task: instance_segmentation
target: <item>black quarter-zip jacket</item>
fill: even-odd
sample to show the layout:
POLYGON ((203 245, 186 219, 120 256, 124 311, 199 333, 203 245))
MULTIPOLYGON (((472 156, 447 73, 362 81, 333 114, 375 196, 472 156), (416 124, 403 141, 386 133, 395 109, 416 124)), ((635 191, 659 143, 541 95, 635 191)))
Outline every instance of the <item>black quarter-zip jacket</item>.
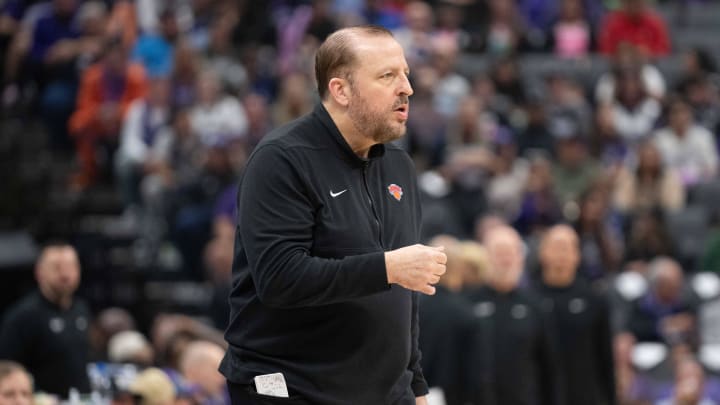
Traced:
POLYGON ((230 296, 231 318, 226 334, 229 349, 220 369, 230 382, 250 385, 255 375, 279 372, 284 374, 291 395, 301 398, 295 403, 376 405, 385 404, 414 404, 414 397, 427 394, 427 387, 419 365, 417 308, 418 294, 387 282, 384 252, 417 243, 419 239, 420 207, 413 164, 405 152, 392 144, 372 146, 368 159, 359 158, 347 144, 324 107, 319 103, 312 113, 272 132, 264 138, 250 157, 240 185, 232 292, 230 296))

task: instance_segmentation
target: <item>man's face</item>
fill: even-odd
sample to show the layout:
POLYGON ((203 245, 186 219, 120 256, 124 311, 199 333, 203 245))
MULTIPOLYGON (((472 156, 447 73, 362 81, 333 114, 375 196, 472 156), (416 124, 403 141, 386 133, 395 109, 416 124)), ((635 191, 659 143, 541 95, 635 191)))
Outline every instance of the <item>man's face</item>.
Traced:
POLYGON ((490 231, 486 239, 486 246, 488 253, 490 264, 490 277, 491 285, 497 290, 505 292, 514 290, 517 286, 521 277, 524 265, 524 261, 522 249, 522 244, 516 233, 504 227, 499 227, 490 231))
POLYGON ((408 79, 409 69, 401 46, 391 37, 379 36, 381 37, 364 37, 356 47, 357 66, 352 71, 350 81, 350 92, 348 108, 349 117, 359 133, 363 134, 378 143, 386 143, 402 137, 406 132, 406 126, 409 110, 409 97, 413 92, 408 79))
POLYGON ((1 380, 0 381, 0 405, 32 405, 32 384, 27 374, 20 371, 14 371, 1 380))
POLYGON ((580 255, 577 236, 571 228, 567 227, 558 227, 549 230, 541 246, 540 257, 544 273, 546 273, 546 278, 565 285, 570 284, 574 279, 577 267, 580 261, 580 255))
POLYGON ((37 266, 36 277, 41 290, 46 297, 52 301, 63 298, 71 297, 77 289, 80 279, 80 267, 78 258, 74 249, 69 246, 48 247, 43 254, 37 266))

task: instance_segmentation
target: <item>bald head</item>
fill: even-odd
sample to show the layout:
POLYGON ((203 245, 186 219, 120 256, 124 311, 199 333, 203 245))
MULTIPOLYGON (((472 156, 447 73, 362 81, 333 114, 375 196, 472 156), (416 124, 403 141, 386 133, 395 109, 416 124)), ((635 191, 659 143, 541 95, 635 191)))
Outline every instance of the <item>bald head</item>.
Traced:
POLYGON ((485 237, 485 245, 489 260, 489 268, 488 281, 491 286, 497 290, 503 292, 508 292, 513 290, 517 287, 524 268, 524 258, 523 243, 518 233, 511 227, 505 225, 501 225, 492 228, 487 233, 485 237))
POLYGON ((682 291, 684 280, 682 269, 676 261, 667 257, 660 257, 652 261, 649 266, 649 272, 650 282, 653 289, 654 293, 659 300, 664 303, 674 303, 680 298, 682 291))
POLYGON ((213 396, 221 393, 226 381, 218 369, 221 361, 224 355, 224 350, 218 345, 214 343, 206 341, 194 341, 187 346, 183 352, 180 362, 180 370, 187 381, 192 384, 196 384, 202 388, 206 393, 213 396))
POLYGON ((556 225, 547 230, 542 239, 540 247, 539 256, 543 274, 542 275, 544 282, 548 285, 558 287, 563 287, 569 285, 574 281, 577 268, 580 262, 580 252, 579 239, 577 234, 573 228, 567 225, 556 225))
POLYGON ((316 54, 315 61, 315 71, 318 90, 321 99, 325 100, 328 94, 328 86, 331 79, 337 77, 349 79, 352 70, 358 63, 357 48, 363 38, 374 37, 392 37, 392 33, 386 29, 378 26, 359 26, 346 28, 336 31, 327 38, 319 48, 316 54))

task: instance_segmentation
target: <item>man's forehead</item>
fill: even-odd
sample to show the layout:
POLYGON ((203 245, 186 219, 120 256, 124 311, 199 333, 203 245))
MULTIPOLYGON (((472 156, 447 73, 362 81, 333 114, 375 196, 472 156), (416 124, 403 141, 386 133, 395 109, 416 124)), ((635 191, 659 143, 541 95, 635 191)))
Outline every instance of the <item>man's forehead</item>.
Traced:
POLYGON ((354 52, 361 66, 366 66, 369 64, 383 64, 400 63, 407 65, 402 47, 394 38, 387 36, 379 36, 359 35, 354 44, 354 52))

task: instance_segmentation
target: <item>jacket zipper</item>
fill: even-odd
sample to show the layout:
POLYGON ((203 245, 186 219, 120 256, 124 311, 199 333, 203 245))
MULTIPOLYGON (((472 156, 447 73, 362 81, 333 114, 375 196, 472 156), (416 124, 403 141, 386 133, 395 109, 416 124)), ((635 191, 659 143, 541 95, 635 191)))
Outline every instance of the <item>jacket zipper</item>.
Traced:
POLYGON ((384 250, 384 245, 382 239, 382 232, 381 223, 374 204, 370 190, 367 173, 370 161, 364 161, 363 164, 363 177, 365 189, 373 216, 374 217, 375 225, 378 231, 378 240, 380 245, 384 250))

